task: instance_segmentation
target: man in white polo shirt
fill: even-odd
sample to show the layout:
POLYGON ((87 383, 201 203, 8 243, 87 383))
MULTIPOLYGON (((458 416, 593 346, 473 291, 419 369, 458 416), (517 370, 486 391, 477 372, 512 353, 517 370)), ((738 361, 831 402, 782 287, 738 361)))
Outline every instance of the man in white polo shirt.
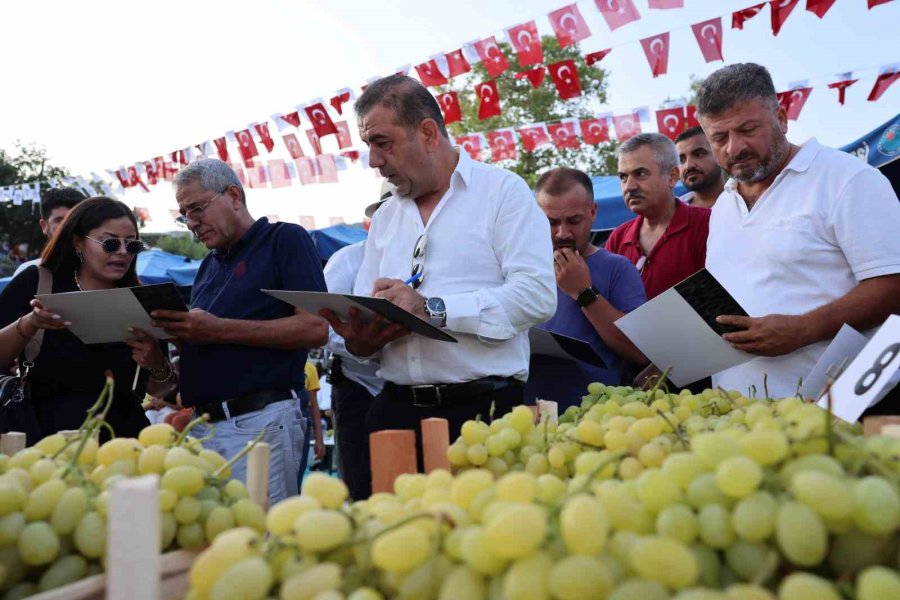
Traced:
POLYGON ((765 67, 750 63, 729 65, 710 75, 702 84, 697 99, 699 119, 719 164, 732 176, 712 212, 705 265, 752 317, 720 316, 718 321, 741 329, 723 336, 735 347, 760 357, 713 376, 713 384, 746 393, 751 384, 761 394, 766 380, 769 397, 777 398, 795 395, 800 378, 806 377, 832 338, 845 322, 863 332, 879 325, 891 314, 900 312, 900 204, 887 179, 859 158, 821 145, 812 138, 800 147, 788 142, 786 112, 779 106, 771 78, 765 67))

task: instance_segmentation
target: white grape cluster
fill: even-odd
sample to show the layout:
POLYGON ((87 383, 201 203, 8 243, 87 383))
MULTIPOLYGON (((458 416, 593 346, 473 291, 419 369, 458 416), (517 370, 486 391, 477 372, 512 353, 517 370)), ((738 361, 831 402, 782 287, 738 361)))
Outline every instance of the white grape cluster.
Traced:
POLYGON ((115 483, 129 477, 153 473, 160 475, 161 548, 201 548, 223 531, 239 526, 264 530, 265 513, 259 505, 251 501, 243 482, 228 479, 230 466, 221 455, 206 449, 196 440, 178 434, 168 423, 146 427, 137 438, 114 438, 101 445, 87 429, 72 437, 59 434, 52 435, 12 456, 0 455, 0 590, 3 600, 13 600, 58 587, 102 571, 105 563, 107 514, 110 490, 115 483))
POLYGON ((379 494, 347 506, 347 490, 340 481, 320 474, 306 479, 301 496, 280 502, 267 514, 267 536, 243 528, 220 535, 193 565, 188 600, 262 599, 299 600, 712 600, 886 600, 900 597, 898 538, 900 534, 900 440, 883 437, 862 438, 855 427, 835 424, 827 412, 796 399, 758 400, 712 390, 697 395, 593 386, 581 407, 568 411, 559 424, 544 420, 536 425, 524 406, 489 424, 471 420, 448 451, 457 473, 443 471, 398 477, 393 494, 379 494))

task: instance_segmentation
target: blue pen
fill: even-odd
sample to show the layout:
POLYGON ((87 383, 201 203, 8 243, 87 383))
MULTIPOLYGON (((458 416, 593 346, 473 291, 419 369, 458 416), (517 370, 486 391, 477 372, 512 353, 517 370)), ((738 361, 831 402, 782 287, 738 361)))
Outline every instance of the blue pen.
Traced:
POLYGON ((419 272, 411 276, 406 280, 403 283, 403 285, 409 285, 420 279, 422 274, 423 273, 419 272))

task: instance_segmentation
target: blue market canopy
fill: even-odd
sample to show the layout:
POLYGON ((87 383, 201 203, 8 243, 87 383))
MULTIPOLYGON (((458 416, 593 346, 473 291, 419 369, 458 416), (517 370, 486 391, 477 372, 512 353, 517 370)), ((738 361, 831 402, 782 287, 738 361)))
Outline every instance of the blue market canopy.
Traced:
POLYGON ((361 228, 343 224, 339 224, 327 228, 309 231, 317 248, 319 255, 322 260, 326 260, 338 250, 346 246, 365 240, 367 236, 367 232, 361 228))
POLYGON ((163 283, 172 281, 179 285, 191 285, 201 262, 200 260, 192 260, 182 256, 173 254, 157 249, 138 254, 136 268, 139 279, 145 284, 163 283), (170 271, 177 271, 178 279, 174 278, 170 271), (181 283, 189 279, 189 283, 181 283))
POLYGON ((841 148, 844 151, 858 156, 874 167, 879 168, 900 158, 900 113, 893 118, 861 138, 841 148))
MULTIPOLYGON (((595 201, 598 206, 597 215, 592 227, 593 230, 605 230, 612 229, 636 216, 625 206, 622 194, 620 180, 615 176, 596 176, 591 178, 593 184, 595 201)), ((688 192, 680 180, 674 190, 675 195, 679 196, 688 192)))

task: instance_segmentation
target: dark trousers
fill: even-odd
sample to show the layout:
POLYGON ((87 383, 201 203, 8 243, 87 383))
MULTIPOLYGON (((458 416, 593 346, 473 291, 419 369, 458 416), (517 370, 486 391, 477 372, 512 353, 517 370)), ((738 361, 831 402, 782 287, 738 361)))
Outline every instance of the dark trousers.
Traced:
POLYGON ((345 377, 332 377, 332 407, 334 414, 339 471, 343 480, 349 489, 350 496, 354 501, 368 498, 371 494, 371 475, 368 433, 366 427, 366 417, 374 398, 363 386, 345 377))
POLYGON ((458 437, 463 423, 480 415, 482 421, 489 422, 492 402, 494 403, 494 417, 499 418, 524 402, 524 384, 515 383, 494 391, 471 396, 464 401, 446 405, 426 408, 414 406, 409 402, 396 399, 389 386, 375 398, 369 410, 367 421, 367 429, 369 433, 389 429, 413 429, 416 433, 417 451, 419 470, 423 469, 421 446, 421 419, 434 417, 447 419, 449 426, 450 444, 458 437))

